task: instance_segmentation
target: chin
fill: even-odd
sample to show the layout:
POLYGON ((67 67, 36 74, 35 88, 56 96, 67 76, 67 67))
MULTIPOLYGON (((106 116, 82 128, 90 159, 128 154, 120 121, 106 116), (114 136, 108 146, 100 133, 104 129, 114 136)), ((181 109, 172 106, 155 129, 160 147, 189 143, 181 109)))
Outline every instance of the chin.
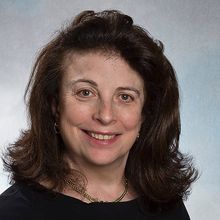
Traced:
POLYGON ((127 156, 128 154, 121 156, 122 155, 118 156, 114 155, 109 155, 109 152, 108 155, 103 155, 103 153, 99 153, 101 152, 91 155, 88 159, 88 163, 89 162, 92 164, 90 165, 99 166, 112 166, 116 165, 125 164, 126 160, 127 160, 127 156))

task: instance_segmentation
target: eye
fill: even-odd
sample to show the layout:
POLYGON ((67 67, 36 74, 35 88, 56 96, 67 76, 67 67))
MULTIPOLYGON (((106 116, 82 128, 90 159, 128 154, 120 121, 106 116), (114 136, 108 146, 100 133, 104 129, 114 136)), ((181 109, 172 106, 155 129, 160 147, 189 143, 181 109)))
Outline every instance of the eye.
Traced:
POLYGON ((127 103, 130 102, 131 102, 135 99, 130 95, 126 94, 120 94, 120 96, 121 100, 127 103))
POLYGON ((85 89, 78 91, 76 94, 80 97, 91 97, 93 95, 92 91, 91 91, 87 89, 85 89))

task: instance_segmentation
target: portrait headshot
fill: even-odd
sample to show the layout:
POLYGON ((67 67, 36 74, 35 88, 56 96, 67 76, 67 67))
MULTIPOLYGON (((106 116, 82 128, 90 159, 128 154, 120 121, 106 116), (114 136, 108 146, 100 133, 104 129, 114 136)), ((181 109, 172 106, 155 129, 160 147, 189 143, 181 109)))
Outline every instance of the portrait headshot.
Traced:
POLYGON ((220 6, 217 0, 211 2, 201 1, 139 1, 135 3, 129 0, 119 3, 114 0, 109 2, 91 1, 1 1, 0 6, 2 25, 1 48, 2 48, 0 73, 2 106, 0 117, 1 123, 0 162, 0 219, 6 220, 31 219, 94 219, 161 220, 218 219, 220 202, 219 193, 220 176, 218 172, 220 151, 218 147, 219 137, 219 119, 218 112, 220 105, 219 95, 220 89, 218 40, 220 17, 217 12, 220 6))

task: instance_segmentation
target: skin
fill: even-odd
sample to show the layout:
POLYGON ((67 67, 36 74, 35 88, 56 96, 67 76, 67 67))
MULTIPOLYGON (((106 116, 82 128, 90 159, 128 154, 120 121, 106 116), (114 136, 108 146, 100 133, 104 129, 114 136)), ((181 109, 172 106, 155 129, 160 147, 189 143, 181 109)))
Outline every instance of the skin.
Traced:
POLYGON ((59 105, 53 109, 59 121, 59 128, 61 135, 66 147, 65 159, 73 169, 77 169, 87 177, 88 183, 87 190, 96 196, 101 196, 97 192, 97 186, 99 186, 99 191, 107 200, 117 195, 123 190, 123 175, 127 159, 129 152, 137 137, 141 126, 142 118, 141 114, 144 101, 144 84, 142 79, 137 72, 132 69, 120 56, 90 52, 81 54, 77 53, 69 55, 65 61, 65 69, 61 85, 59 105))

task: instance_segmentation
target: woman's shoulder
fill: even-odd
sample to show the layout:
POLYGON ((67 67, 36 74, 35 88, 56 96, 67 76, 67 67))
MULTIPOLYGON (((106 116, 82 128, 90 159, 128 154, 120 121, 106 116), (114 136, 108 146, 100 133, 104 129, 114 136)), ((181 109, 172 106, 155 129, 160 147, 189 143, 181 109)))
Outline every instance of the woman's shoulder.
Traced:
POLYGON ((159 219, 170 220, 177 220, 175 219, 182 220, 190 220, 190 218, 187 210, 183 202, 184 201, 180 201, 180 203, 179 201, 175 208, 172 208, 166 211, 162 212, 160 217, 162 217, 159 219))
POLYGON ((185 206, 184 202, 181 200, 175 204, 164 207, 159 209, 151 206, 151 209, 149 206, 151 205, 146 205, 146 208, 145 205, 139 201, 140 212, 141 216, 145 216, 141 218, 143 219, 156 220, 177 220, 175 219, 182 220, 190 220, 190 217, 185 206))
POLYGON ((52 191, 44 187, 38 183, 16 183, 11 186, 4 192, 0 196, 0 220, 25 220, 56 219, 62 219, 63 211, 61 210, 66 210, 68 213, 65 215, 72 216, 74 209, 77 213, 79 208, 82 208, 82 202, 67 196, 52 191))
POLYGON ((34 202, 34 196, 30 189, 24 185, 16 183, 15 183, 0 195, 0 219, 8 220, 17 219, 36 219, 37 213, 35 209, 34 202))

